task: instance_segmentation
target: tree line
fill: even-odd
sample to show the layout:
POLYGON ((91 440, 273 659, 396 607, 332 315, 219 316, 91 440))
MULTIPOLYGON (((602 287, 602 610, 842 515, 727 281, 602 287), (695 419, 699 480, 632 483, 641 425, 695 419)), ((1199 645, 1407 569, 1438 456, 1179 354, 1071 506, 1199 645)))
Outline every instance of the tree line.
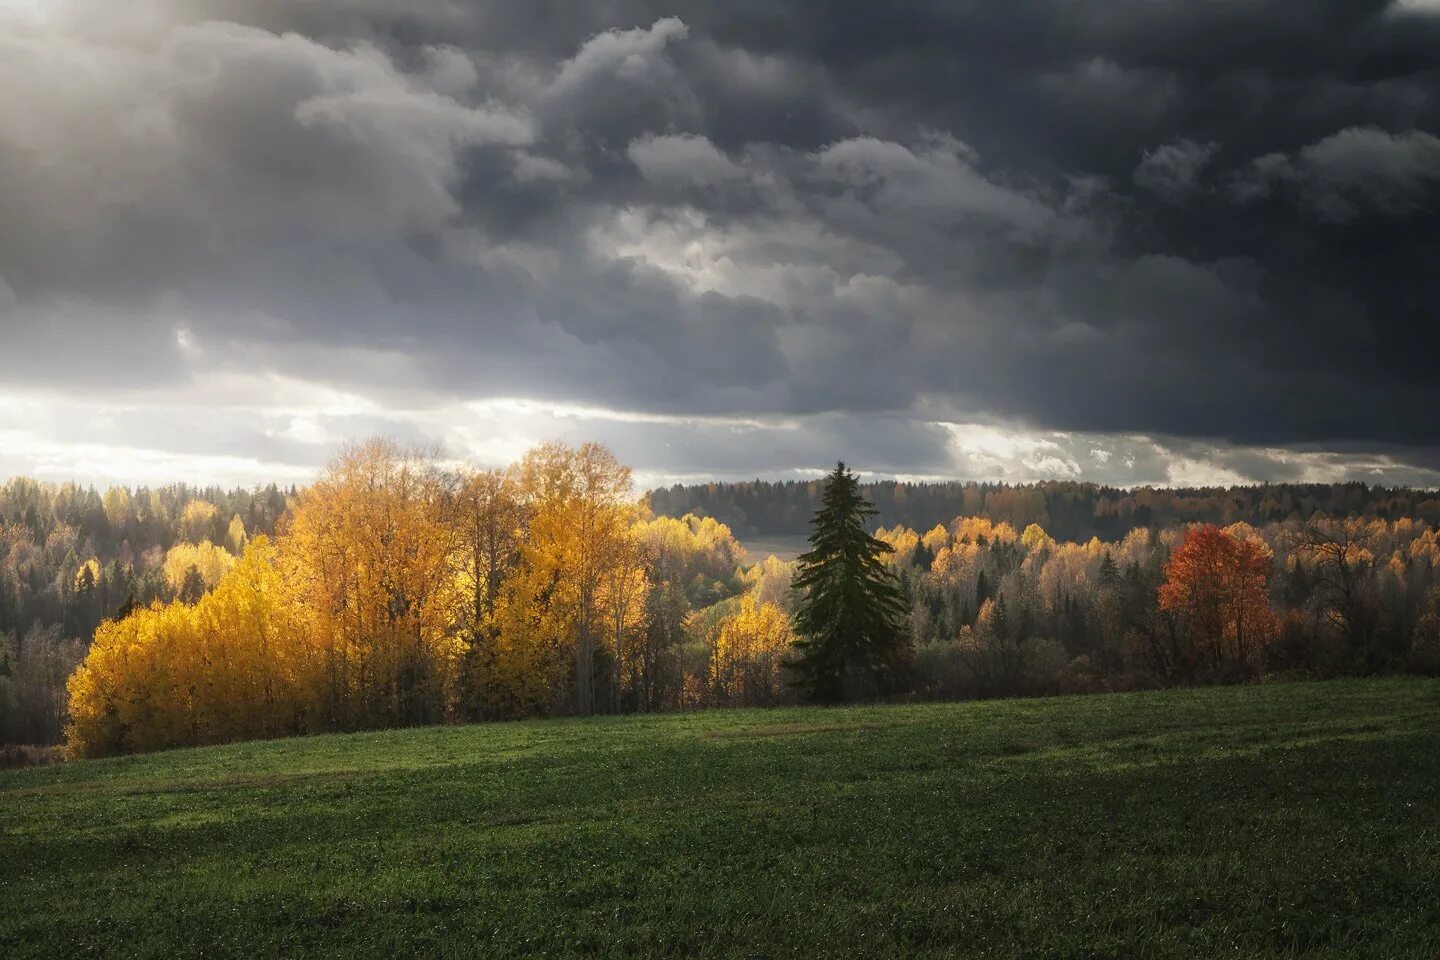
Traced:
MULTIPOLYGON (((1361 516, 1392 520, 1406 518, 1440 524, 1440 492, 1362 484, 1282 484, 1221 488, 1124 489, 1073 481, 1055 481, 1021 485, 967 482, 921 483, 878 481, 861 484, 861 494, 877 510, 877 522, 884 526, 900 525, 923 531, 961 516, 983 518, 1021 530, 1036 523, 1060 541, 1117 540, 1136 527, 1163 528, 1192 522, 1225 526, 1242 522, 1257 526, 1285 521, 1302 522, 1318 512, 1332 516, 1361 516)), ((729 526, 740 537, 803 536, 821 502, 824 480, 807 481, 712 483, 664 487, 649 492, 650 505, 658 514, 711 516, 729 526)))
POLYGON ((877 532, 893 549, 887 555, 909 601, 909 630, 914 652, 913 689, 920 696, 949 697, 1120 690, 1287 675, 1322 676, 1393 671, 1440 672, 1440 546, 1435 525, 1407 518, 1393 520, 1316 514, 1303 521, 1291 519, 1254 526, 1245 522, 1134 528, 1118 540, 1056 541, 1037 523, 1022 529, 984 517, 962 517, 921 534, 902 525, 877 532))
MULTIPOLYGON (((807 553, 796 563, 749 557, 726 524, 706 515, 663 516, 632 492, 629 471, 603 446, 544 444, 503 470, 457 469, 385 440, 345 449, 313 486, 292 492, 90 491, 17 482, 0 489, 1 571, 11 571, 10 593, 54 618, 9 635, 0 663, 0 720, 6 740, 46 743, 67 723, 72 753, 98 755, 246 738, 467 720, 883 698, 945 698, 1113 690, 1291 675, 1440 670, 1440 552, 1433 520, 1314 512, 1269 521, 1136 526, 1113 538, 1059 539, 1042 526, 964 513, 927 529, 880 525, 863 486, 842 466, 821 485, 807 553), (84 597, 96 627, 63 618, 84 597)), ((1314 501, 1380 503, 1372 489, 1345 485, 1314 501)))

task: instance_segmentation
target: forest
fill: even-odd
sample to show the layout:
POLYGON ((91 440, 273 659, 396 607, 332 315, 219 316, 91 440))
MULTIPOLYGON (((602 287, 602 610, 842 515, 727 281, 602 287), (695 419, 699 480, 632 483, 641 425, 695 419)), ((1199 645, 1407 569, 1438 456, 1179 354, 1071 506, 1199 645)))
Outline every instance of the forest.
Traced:
MULTIPOLYGON (((1412 519, 1431 524, 1440 523, 1440 491, 1350 484, 1279 484, 1206 488, 1119 488, 1074 481, 1056 481, 1028 484, 962 482, 916 483, 880 481, 861 484, 865 497, 876 508, 878 524, 926 530, 960 516, 981 517, 1022 530, 1034 522, 1059 541, 1118 540, 1137 527, 1162 528, 1190 523, 1225 525, 1242 522, 1255 526, 1284 521, 1302 522, 1314 515, 1374 517, 1387 520, 1412 519)), ((711 516, 730 527, 739 537, 804 536, 821 497, 822 480, 803 481, 719 483, 662 487, 649 492, 650 505, 659 514, 711 516)))
MULTIPOLYGON (((752 533, 801 532, 819 502, 819 483, 705 485, 634 494, 629 470, 601 445, 542 444, 508 469, 457 468, 382 439, 348 447, 310 488, 96 490, 16 479, 0 489, 0 742, 42 744, 66 739, 72 755, 89 756, 306 733, 550 715, 666 711, 793 702, 802 695, 792 676, 797 605, 793 564, 747 554, 731 525, 752 533)), ((1349 485, 1129 491, 1073 483, 1028 486, 870 483, 860 488, 879 510, 873 525, 888 575, 903 599, 902 644, 884 695, 891 699, 945 699, 1120 690, 1294 676, 1440 671, 1440 499, 1434 493, 1349 485)))
POLYGON ((156 489, 113 487, 102 492, 70 483, 55 485, 19 477, 0 486, 0 743, 56 743, 63 732, 66 678, 83 657, 100 623, 156 601, 195 600, 216 583, 251 536, 272 535, 294 492, 271 486, 252 491, 174 485, 156 489))

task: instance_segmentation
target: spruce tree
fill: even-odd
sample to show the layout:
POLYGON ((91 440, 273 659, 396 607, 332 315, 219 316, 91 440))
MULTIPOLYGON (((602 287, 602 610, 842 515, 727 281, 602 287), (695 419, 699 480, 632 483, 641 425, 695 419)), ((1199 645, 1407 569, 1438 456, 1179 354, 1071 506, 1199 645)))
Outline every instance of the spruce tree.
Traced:
POLYGON ((1120 586, 1121 580, 1118 568, 1113 559, 1109 550, 1104 553, 1099 571, 1098 581, 1101 588, 1106 591, 1114 592, 1120 586))
POLYGON ((192 564, 187 570, 176 598, 188 605, 195 605, 208 591, 207 584, 197 566, 192 564))
POLYGON ((905 661, 908 646, 902 623, 908 608, 893 575, 880 558, 891 547, 865 532, 865 522, 877 513, 860 494, 858 480, 841 462, 827 480, 820 508, 811 523, 810 551, 801 556, 794 585, 801 598, 795 618, 797 656, 787 664, 797 675, 796 684, 809 699, 825 702, 871 698, 888 687, 905 661))

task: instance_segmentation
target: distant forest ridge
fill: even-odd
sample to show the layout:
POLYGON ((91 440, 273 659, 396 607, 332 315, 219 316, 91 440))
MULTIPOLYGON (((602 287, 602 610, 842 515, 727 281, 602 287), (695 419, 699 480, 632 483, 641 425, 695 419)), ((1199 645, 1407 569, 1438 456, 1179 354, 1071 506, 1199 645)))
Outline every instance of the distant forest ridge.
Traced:
MULTIPOLYGON (((1010 523, 1017 531, 1037 522, 1052 538, 1082 542, 1094 537, 1116 541, 1133 528, 1199 522, 1226 525, 1242 521, 1255 525, 1288 520, 1303 521, 1316 514, 1371 517, 1392 520, 1405 517, 1440 525, 1440 491, 1349 483, 1334 484, 1292 483, 1216 488, 1122 488, 1068 481, 1021 484, 962 482, 922 483, 875 481, 861 486, 878 511, 875 527, 903 525, 922 532, 963 515, 1010 523)), ((738 538, 805 535, 819 501, 822 480, 808 481, 755 481, 671 486, 650 491, 649 502, 655 514, 677 517, 689 513, 713 518, 728 525, 738 538)))

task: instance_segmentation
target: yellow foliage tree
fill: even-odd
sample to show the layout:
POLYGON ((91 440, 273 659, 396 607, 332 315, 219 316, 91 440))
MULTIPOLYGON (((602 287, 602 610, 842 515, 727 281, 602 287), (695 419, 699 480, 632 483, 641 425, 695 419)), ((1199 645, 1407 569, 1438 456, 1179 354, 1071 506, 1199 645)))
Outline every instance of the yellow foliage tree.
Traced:
POLYGON ((91 557, 80 565, 75 572, 72 587, 77 593, 86 590, 94 589, 101 579, 101 569, 97 558, 91 557))
POLYGON ((468 645, 464 682, 473 719, 507 713, 495 705, 492 686, 497 677, 502 589, 520 560, 520 548, 524 535, 524 512, 518 478, 514 470, 492 470, 471 472, 460 479, 450 514, 456 605, 453 617, 455 628, 468 645))
POLYGON ((785 562, 770 554, 764 561, 750 567, 746 572, 744 579, 760 602, 774 605, 789 613, 794 600, 792 588, 796 565, 795 561, 785 562))
POLYGON ((217 507, 209 501, 196 499, 185 504, 180 517, 180 532, 183 539, 193 542, 210 539, 212 530, 217 513, 217 507))
MULTIPOLYGON (((736 565, 745 553, 726 526, 708 518, 647 519, 632 498, 630 472, 599 444, 539 446, 512 470, 451 473, 420 453, 379 439, 344 449, 314 484, 293 499, 277 539, 249 538, 238 515, 230 522, 228 541, 243 550, 239 560, 208 540, 178 543, 164 559, 165 574, 184 602, 153 606, 101 626, 90 654, 70 680, 70 749, 86 756, 295 733, 420 723, 457 718, 652 708, 679 700, 684 670, 676 652, 687 634, 691 608, 684 592, 737 588, 736 565)), ((745 684, 775 691, 757 661, 780 634, 779 607, 761 602, 729 635, 725 649, 739 655, 745 684)), ((192 534, 214 524, 214 505, 192 500, 180 522, 192 534)), ((45 549, 73 551, 73 529, 53 533, 45 549)), ((77 584, 99 578, 93 560, 76 574, 77 584)), ((781 595, 780 574, 758 579, 781 595)), ((151 497, 144 509, 159 517, 165 505, 151 497)))
POLYGON ((464 643, 449 627, 454 608, 451 536, 447 524, 448 480, 430 458, 385 439, 346 447, 314 485, 301 493, 282 537, 282 557, 288 579, 300 602, 314 612, 318 643, 324 651, 332 722, 343 728, 431 722, 445 718, 454 704, 464 643))
POLYGON ((107 489, 103 497, 102 504, 108 522, 115 533, 120 536, 124 536, 126 528, 133 518, 134 510, 130 493, 128 489, 123 487, 112 487, 107 489))
POLYGON ((274 546, 263 536, 252 542, 239 564, 193 607, 179 602, 138 610, 122 620, 104 622, 97 631, 89 655, 69 680, 69 749, 75 756, 95 756, 304 732, 315 729, 318 657, 310 644, 306 611, 291 600, 278 570, 274 546))
POLYGON ((891 551, 885 558, 885 562, 894 567, 909 567, 912 563, 915 552, 921 541, 917 532, 898 524, 892 529, 881 528, 875 532, 876 538, 890 545, 891 551))
POLYGON ((1052 546, 1054 542, 1038 523, 1032 523, 1025 528, 1020 538, 1022 544, 1029 553, 1052 546))
POLYGON ((243 553, 248 541, 248 534, 242 518, 238 514, 233 516, 227 528, 226 541, 231 552, 237 556, 243 553))
POLYGON ((597 695, 597 654, 606 647, 608 613, 619 594, 605 588, 616 566, 638 566, 634 552, 628 548, 634 517, 630 472, 605 447, 591 442, 574 449, 560 443, 547 443, 529 452, 518 467, 526 505, 527 536, 509 600, 508 635, 501 645, 555 678, 567 652, 571 663, 569 695, 553 686, 552 708, 567 707, 581 714, 594 713, 603 701, 597 695))
POLYGON ((192 569, 197 571, 206 589, 213 589, 234 564, 234 557, 229 552, 205 539, 198 543, 179 543, 167 552, 163 567, 167 582, 175 593, 180 593, 185 585, 187 577, 192 569))
POLYGON ((785 693, 781 664, 794 641, 789 617, 779 606, 760 601, 751 593, 743 598, 736 614, 722 622, 716 636, 710 662, 710 683, 718 702, 732 704, 771 705, 780 701, 785 693))

